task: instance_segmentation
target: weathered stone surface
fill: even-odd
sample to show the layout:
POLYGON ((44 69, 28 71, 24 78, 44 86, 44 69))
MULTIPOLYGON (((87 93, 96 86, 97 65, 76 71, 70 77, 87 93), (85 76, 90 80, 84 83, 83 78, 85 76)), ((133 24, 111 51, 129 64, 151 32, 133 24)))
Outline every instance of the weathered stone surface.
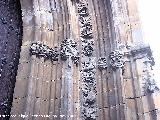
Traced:
POLYGON ((13 93, 16 80, 17 70, 19 61, 21 42, 22 44, 22 24, 21 9, 20 2, 17 0, 1 0, 0 3, 0 115, 8 115, 5 117, 0 117, 0 119, 4 120, 9 118, 10 111, 12 103, 13 93))
MULTIPOLYGON (((80 119, 85 120, 148 120, 148 119, 155 120, 154 114, 159 114, 153 110, 160 108, 158 91, 147 94, 144 94, 143 89, 143 80, 149 78, 146 74, 150 72, 150 62, 153 66, 151 51, 149 47, 144 45, 141 36, 141 31, 137 8, 136 1, 132 0, 123 1, 117 0, 68 0, 60 1, 56 0, 36 1, 31 1, 21 0, 23 27, 24 31, 20 61, 17 77, 17 81, 15 87, 13 105, 11 114, 18 112, 18 114, 31 114, 27 119, 33 119, 32 115, 36 113, 40 115, 49 114, 51 119, 66 120, 76 120, 80 119), (31 51, 32 55, 29 55, 29 48, 33 43, 37 43, 39 41, 42 46, 50 49, 57 46, 58 50, 56 61, 53 60, 52 62, 46 51, 39 52, 41 57, 38 58, 35 51, 31 51), (18 99, 22 97, 22 102, 18 99), (146 70, 143 68, 147 66, 146 70), (148 61, 147 65, 145 61, 148 61)), ((41 119, 48 119, 46 118, 38 118, 41 119)), ((5 20, 3 22, 5 25, 5 20)))
POLYGON ((124 86, 125 94, 125 98, 134 98, 135 97, 134 92, 133 82, 132 79, 124 79, 124 86))
POLYGON ((155 106, 152 96, 146 95, 148 96, 143 96, 142 99, 143 105, 143 109, 144 113, 155 110, 155 106))

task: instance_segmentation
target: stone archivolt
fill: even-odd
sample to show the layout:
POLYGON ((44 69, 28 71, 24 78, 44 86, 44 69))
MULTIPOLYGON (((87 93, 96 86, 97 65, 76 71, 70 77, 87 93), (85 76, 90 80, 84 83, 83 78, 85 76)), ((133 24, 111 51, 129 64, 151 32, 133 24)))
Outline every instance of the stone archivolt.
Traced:
POLYGON ((78 7, 78 11, 80 28, 80 34, 82 45, 82 58, 81 62, 82 70, 81 74, 82 78, 82 85, 81 90, 82 94, 81 105, 82 103, 81 112, 82 120, 88 120, 86 119, 96 120, 97 109, 96 100, 96 78, 95 80, 96 66, 95 61, 93 53, 94 53, 94 45, 93 34, 92 30, 91 17, 89 13, 88 5, 87 1, 80 1, 77 5, 78 7))

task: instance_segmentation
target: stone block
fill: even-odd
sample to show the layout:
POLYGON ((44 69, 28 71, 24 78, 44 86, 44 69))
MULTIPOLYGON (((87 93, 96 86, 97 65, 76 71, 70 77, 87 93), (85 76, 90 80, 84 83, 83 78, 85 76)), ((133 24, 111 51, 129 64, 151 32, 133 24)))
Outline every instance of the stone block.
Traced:
POLYGON ((29 76, 30 70, 30 63, 22 63, 24 64, 19 64, 18 70, 18 74, 16 78, 16 83, 14 91, 14 97, 23 97, 27 95, 27 88, 29 76))
POLYGON ((27 83, 28 79, 26 78, 27 79, 23 78, 25 79, 17 80, 15 89, 14 90, 14 98, 23 97, 27 96, 27 83))
POLYGON ((137 120, 136 112, 131 110, 130 108, 127 108, 125 112, 126 116, 126 120, 137 120))
POLYGON ((124 79, 130 79, 131 77, 131 73, 130 62, 126 62, 124 65, 124 69, 123 76, 124 79))
POLYGON ((103 110, 102 109, 98 109, 97 112, 97 117, 98 115, 97 119, 101 120, 105 119, 104 118, 103 110))
POLYGON ((109 107, 109 105, 108 101, 109 103, 108 98, 108 94, 110 93, 106 92, 103 92, 103 99, 102 97, 103 101, 103 107, 106 107, 104 108, 109 107))
POLYGON ((24 34, 23 35, 22 46, 26 46, 31 44, 31 43, 34 39, 35 34, 34 36, 35 33, 33 27, 24 27, 23 29, 23 33, 26 33, 24 34))
POLYGON ((29 52, 30 46, 31 45, 26 45, 28 46, 22 46, 21 49, 20 57, 21 55, 20 59, 20 63, 29 62, 31 58, 30 51, 29 52))
POLYGON ((141 59, 137 59, 139 60, 136 60, 137 71, 138 75, 142 75, 143 73, 144 63, 142 62, 145 62, 141 59))
POLYGON ((14 97, 12 104, 13 108, 12 106, 11 110, 12 108, 11 115, 10 119, 13 120, 22 120, 22 115, 26 114, 25 113, 25 109, 23 108, 25 108, 26 98, 17 98, 15 99, 14 97))
POLYGON ((136 108, 134 108, 138 111, 136 112, 141 114, 144 113, 143 108, 143 106, 142 97, 137 98, 135 99, 136 101, 136 108))
POLYGON ((111 107, 110 110, 110 114, 111 120, 117 120, 118 119, 117 116, 117 112, 116 107, 111 107))
POLYGON ((142 97, 143 111, 145 113, 151 111, 155 109, 155 106, 154 101, 152 96, 148 95, 149 96, 144 96, 142 97))
POLYGON ((159 92, 157 93, 153 93, 153 97, 154 103, 156 109, 160 110, 160 96, 159 92))
POLYGON ((126 99, 126 104, 127 110, 128 108, 131 112, 136 113, 136 103, 135 99, 126 99))
POLYGON ((31 62, 30 61, 28 62, 21 63, 18 65, 17 78, 16 77, 17 80, 29 77, 30 67, 31 62), (23 74, 22 75, 22 73, 23 73, 23 74))
POLYGON ((104 113, 103 117, 104 115, 104 120, 110 120, 109 117, 110 112, 109 114, 109 108, 103 108, 104 113))
POLYGON ((114 81, 113 77, 112 72, 110 72, 107 77, 108 85, 108 91, 110 91, 114 89, 114 81))
POLYGON ((157 112, 157 120, 160 120, 160 111, 158 109, 157 112))
POLYGON ((147 120, 159 120, 157 119, 157 115, 156 111, 151 111, 153 112, 144 113, 144 119, 147 120))
POLYGON ((116 97, 117 97, 119 96, 115 96, 115 90, 113 88, 113 90, 109 92, 108 97, 109 101, 108 101, 110 106, 115 106, 116 104, 116 97))
MULTIPOLYGON (((41 98, 37 98, 35 99, 35 103, 34 114, 36 115, 43 115, 43 117, 44 115, 44 119, 47 119, 47 115, 49 115, 49 108, 48 110, 49 106, 49 100, 45 99, 47 100, 45 100, 41 98)), ((42 116, 41 116, 38 118, 41 119, 43 118, 42 116)), ((38 119, 37 117, 36 119, 38 119)))
POLYGON ((124 88, 125 94, 125 98, 133 98, 134 96, 134 90, 132 82, 133 82, 132 79, 125 79, 124 82, 124 88))

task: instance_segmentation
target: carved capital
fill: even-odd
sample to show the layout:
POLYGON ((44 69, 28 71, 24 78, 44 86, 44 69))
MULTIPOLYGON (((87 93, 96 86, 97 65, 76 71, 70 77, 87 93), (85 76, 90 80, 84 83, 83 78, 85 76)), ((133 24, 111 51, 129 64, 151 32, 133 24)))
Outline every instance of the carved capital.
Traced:
POLYGON ((36 55, 36 57, 44 57, 45 59, 49 59, 53 61, 58 61, 58 55, 59 55, 57 47, 53 48, 55 49, 50 48, 46 45, 45 45, 42 43, 38 41, 39 42, 32 43, 30 49, 30 54, 32 55, 36 55))
POLYGON ((114 50, 116 51, 111 52, 109 56, 110 60, 110 64, 114 69, 121 68, 123 67, 125 62, 124 59, 124 53, 123 52, 119 50, 114 50))
POLYGON ((98 67, 100 70, 107 69, 108 66, 107 59, 103 57, 102 57, 98 59, 98 64, 97 62, 98 67))
POLYGON ((77 49, 77 43, 71 39, 66 39, 62 41, 60 51, 60 55, 62 60, 67 60, 70 56, 71 58, 74 62, 76 64, 78 64, 79 60, 79 53, 77 49))
POLYGON ((154 59, 152 55, 152 52, 150 46, 144 46, 142 47, 133 47, 131 50, 131 55, 133 56, 134 60, 145 58, 149 59, 147 61, 149 60, 152 66, 155 64, 154 59))

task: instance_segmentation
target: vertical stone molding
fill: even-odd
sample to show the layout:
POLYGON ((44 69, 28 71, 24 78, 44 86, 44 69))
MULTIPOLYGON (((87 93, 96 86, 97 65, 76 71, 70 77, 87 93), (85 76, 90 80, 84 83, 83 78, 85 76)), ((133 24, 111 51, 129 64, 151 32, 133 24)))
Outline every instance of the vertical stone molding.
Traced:
POLYGON ((40 58, 41 57, 43 57, 45 59, 50 59, 52 61, 58 61, 59 56, 59 52, 60 54, 61 59, 65 61, 70 58, 74 61, 75 64, 78 64, 79 60, 79 53, 77 49, 77 43, 75 42, 71 39, 65 39, 67 40, 63 40, 61 43, 60 47, 57 47, 51 48, 46 45, 45 45, 39 41, 31 44, 30 50, 30 54, 40 58))
POLYGON ((129 30, 130 32, 129 24, 130 26, 129 19, 127 8, 127 1, 125 0, 108 0, 111 2, 109 2, 111 9, 111 14, 110 12, 113 22, 113 26, 114 34, 113 32, 114 36, 114 40, 112 44, 114 44, 114 48, 116 49, 117 48, 119 43, 126 43, 124 42, 129 41, 131 40, 127 38, 130 37, 130 33, 129 30))
POLYGON ((81 67, 82 68, 81 75, 82 82, 81 91, 81 100, 80 98, 81 104, 81 119, 84 120, 88 120, 88 119, 92 120, 96 120, 96 114, 97 116, 96 110, 97 112, 96 99, 96 81, 95 77, 96 67, 96 61, 94 55, 94 44, 92 27, 92 23, 90 13, 88 7, 88 1, 86 0, 80 0, 77 4, 78 13, 80 29, 80 37, 82 46, 81 67))

